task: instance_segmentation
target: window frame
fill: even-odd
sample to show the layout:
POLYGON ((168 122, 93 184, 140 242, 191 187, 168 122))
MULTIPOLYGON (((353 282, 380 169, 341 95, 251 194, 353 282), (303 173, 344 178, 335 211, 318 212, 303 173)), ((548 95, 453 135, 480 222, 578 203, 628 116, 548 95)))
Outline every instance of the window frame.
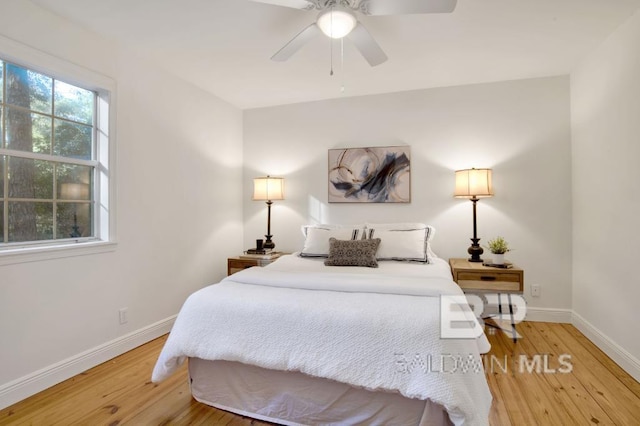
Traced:
MULTIPOLYGON (((94 236, 86 237, 28 242, 1 243, 0 252, 0 265, 26 262, 97 253, 115 250, 116 245, 115 172, 116 147, 115 140, 115 128, 116 83, 112 78, 7 38, 0 36, 0 57, 3 61, 10 62, 54 78, 61 81, 96 93, 94 117, 94 142, 95 158, 89 161, 94 163, 93 206, 94 236)), ((9 155, 13 152, 24 158, 30 158, 32 153, 6 149, 2 149, 3 155, 9 155)), ((51 156, 53 161, 61 161, 64 157, 51 156)), ((33 154, 34 157, 42 158, 44 154, 33 154)))

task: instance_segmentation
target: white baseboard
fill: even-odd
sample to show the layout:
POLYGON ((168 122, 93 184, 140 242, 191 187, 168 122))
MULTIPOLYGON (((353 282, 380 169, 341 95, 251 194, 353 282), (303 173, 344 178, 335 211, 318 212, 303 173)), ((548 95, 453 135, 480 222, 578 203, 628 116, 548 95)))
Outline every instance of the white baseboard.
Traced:
POLYGON ((5 408, 15 403, 85 371, 169 332, 175 320, 176 314, 170 317, 128 334, 59 362, 0 386, 0 409, 5 408))
POLYGON ((548 322, 557 323, 572 323, 572 311, 568 309, 539 308, 531 307, 527 307, 526 315, 524 320, 527 321, 548 322))
POLYGON ((574 311, 573 316, 572 324, 599 348, 609 356, 616 363, 636 380, 640 382, 640 361, 594 326, 581 316, 574 311))

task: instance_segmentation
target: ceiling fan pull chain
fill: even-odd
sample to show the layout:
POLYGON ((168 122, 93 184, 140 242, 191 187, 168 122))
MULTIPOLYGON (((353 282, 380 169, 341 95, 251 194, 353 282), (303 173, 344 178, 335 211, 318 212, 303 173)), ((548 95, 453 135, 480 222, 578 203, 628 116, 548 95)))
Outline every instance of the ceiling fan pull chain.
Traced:
MULTIPOLYGON (((334 76, 333 65, 333 40, 334 39, 330 38, 330 57, 331 55, 330 62, 331 69, 330 72, 330 76, 334 76)), ((330 14, 331 33, 333 33, 333 13, 330 14)), ((333 6, 330 7, 333 9, 333 6)))
POLYGON ((331 55, 330 62, 330 76, 332 76, 334 75, 333 66, 333 42, 331 39, 330 44, 331 42, 331 48, 330 57, 331 55))
POLYGON ((341 93, 344 93, 345 89, 344 80, 345 73, 344 75, 344 38, 340 38, 341 48, 341 93))

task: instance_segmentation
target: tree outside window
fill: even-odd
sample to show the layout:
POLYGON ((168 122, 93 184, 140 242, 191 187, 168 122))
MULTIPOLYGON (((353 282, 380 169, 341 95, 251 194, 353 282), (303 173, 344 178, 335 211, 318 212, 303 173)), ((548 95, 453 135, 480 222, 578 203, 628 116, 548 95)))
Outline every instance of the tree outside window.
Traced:
POLYGON ((96 93, 64 82, 25 67, 6 61, 0 61, 0 246, 5 245, 55 240, 89 238, 95 236, 94 214, 96 157, 96 132, 95 127, 96 93))

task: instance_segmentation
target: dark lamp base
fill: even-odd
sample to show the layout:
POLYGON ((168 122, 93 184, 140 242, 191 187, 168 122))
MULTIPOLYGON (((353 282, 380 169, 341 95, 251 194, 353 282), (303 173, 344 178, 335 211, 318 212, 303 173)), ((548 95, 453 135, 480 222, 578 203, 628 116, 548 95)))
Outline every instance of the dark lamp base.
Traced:
POLYGON ((272 236, 273 235, 265 235, 266 239, 263 245, 264 248, 267 249, 274 249, 275 247, 275 243, 271 240, 272 236))
POLYGON ((480 256, 482 255, 484 251, 483 249, 478 243, 480 239, 473 239, 472 237, 472 245, 468 248, 468 252, 471 256, 468 260, 471 262, 483 262, 483 260, 480 256))

